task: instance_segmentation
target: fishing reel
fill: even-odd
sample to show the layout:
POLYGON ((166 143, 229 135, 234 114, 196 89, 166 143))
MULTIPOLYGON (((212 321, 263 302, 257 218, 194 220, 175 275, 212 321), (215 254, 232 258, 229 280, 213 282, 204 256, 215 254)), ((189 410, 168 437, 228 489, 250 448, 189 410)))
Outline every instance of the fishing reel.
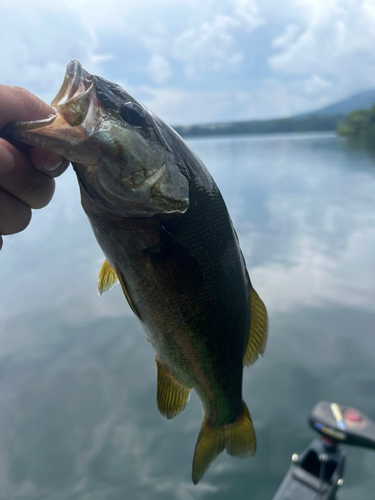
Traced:
POLYGON ((293 454, 292 463, 283 481, 272 500, 334 500, 338 489, 344 482, 344 473, 345 455, 339 446, 343 444, 351 445, 375 450, 375 423, 357 409, 332 403, 321 401, 313 409, 308 419, 310 426, 321 435, 321 439, 315 439, 301 455, 293 454))

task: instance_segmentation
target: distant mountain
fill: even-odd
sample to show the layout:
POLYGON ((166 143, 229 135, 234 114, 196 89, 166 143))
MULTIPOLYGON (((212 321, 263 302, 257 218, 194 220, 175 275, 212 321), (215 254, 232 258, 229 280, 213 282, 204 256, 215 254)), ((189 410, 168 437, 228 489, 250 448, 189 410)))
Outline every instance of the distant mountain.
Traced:
POLYGON ((368 90, 357 93, 352 96, 348 98, 333 104, 327 106, 312 112, 304 113, 297 116, 298 118, 302 117, 313 116, 323 116, 346 115, 358 109, 370 109, 375 102, 375 89, 373 90, 368 90))
POLYGON ((345 116, 358 109, 370 109, 375 102, 375 90, 368 90, 356 94, 346 99, 314 111, 298 115, 288 118, 261 120, 253 120, 233 122, 226 122, 178 126, 174 127, 177 132, 184 137, 201 136, 217 136, 247 134, 282 133, 299 132, 324 131, 335 131, 338 125, 345 120, 345 116))

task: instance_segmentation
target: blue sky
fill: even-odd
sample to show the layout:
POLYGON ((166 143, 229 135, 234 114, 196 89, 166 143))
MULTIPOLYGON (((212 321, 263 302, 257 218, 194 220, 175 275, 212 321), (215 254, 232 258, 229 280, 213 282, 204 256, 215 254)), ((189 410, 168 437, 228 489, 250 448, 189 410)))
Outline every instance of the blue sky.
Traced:
POLYGON ((60 0, 56 3, 49 0, 1 0, 0 5, 0 83, 23 86, 48 101, 52 99, 62 81, 65 66, 71 58, 79 59, 87 70, 120 84, 135 97, 171 124, 181 124, 288 116, 320 107, 375 86, 375 0, 198 0, 105 0, 60 0))

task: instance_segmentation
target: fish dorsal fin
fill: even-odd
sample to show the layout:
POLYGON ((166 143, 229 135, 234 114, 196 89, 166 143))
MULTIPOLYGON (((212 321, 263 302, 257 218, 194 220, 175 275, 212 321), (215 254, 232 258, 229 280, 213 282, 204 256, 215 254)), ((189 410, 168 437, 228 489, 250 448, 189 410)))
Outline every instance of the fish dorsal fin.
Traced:
POLYGON ((254 363, 260 354, 263 355, 266 346, 268 333, 268 322, 267 311, 265 305, 251 285, 250 286, 250 316, 251 322, 248 342, 243 362, 246 367, 254 363))
POLYGON ((189 398, 190 392, 190 388, 189 388, 177 381, 177 379, 173 376, 165 365, 161 362, 156 355, 157 375, 157 406, 161 414, 168 419, 171 419, 180 413, 186 408, 189 398))
POLYGON ((108 261, 107 258, 103 264, 100 271, 98 279, 97 290, 100 297, 102 294, 110 289, 119 281, 116 272, 108 261))

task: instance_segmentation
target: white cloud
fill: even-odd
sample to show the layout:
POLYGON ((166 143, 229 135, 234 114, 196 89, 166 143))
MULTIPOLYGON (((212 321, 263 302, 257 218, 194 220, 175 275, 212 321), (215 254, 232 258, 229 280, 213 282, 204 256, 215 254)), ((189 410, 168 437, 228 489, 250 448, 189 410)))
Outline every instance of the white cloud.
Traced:
POLYGON ((99 64, 116 59, 116 56, 113 54, 92 54, 90 57, 91 61, 95 64, 99 64))
MULTIPOLYGON (((337 304, 369 311, 374 311, 375 291, 375 261, 373 253, 375 242, 375 214, 367 209, 373 198, 374 188, 374 174, 360 169, 354 170, 350 160, 345 160, 346 155, 340 146, 336 150, 325 148, 322 141, 327 140, 332 145, 332 138, 318 139, 310 160, 314 168, 301 170, 301 164, 306 160, 305 138, 297 135, 288 139, 289 145, 285 145, 285 139, 280 141, 280 154, 277 154, 277 137, 272 138, 273 153, 268 154, 266 149, 271 140, 265 136, 251 138, 252 147, 248 150, 264 151, 264 163, 253 165, 251 158, 246 169, 241 165, 241 184, 259 186, 260 192, 267 191, 267 217, 261 227, 246 219, 249 208, 246 203, 229 208, 243 248, 253 284, 271 312, 290 311, 301 306, 324 307, 328 304, 337 304), (287 161, 283 153, 284 146, 294 152, 287 161), (262 265, 251 267, 260 252, 262 265), (274 162, 270 173, 266 167, 272 157, 274 162), (348 170, 338 168, 347 161, 348 170), (294 186, 281 192, 280 186, 294 186), (337 199, 346 199, 346 204, 339 203, 337 199), (282 239, 274 238, 278 233, 283 234, 282 239), (331 155, 332 161, 327 161, 327 155, 331 155), (333 191, 337 195, 332 199, 333 191), (330 169, 325 169, 330 162, 330 169), (291 156, 295 159, 290 163, 291 156)), ((218 181, 224 177, 219 170, 213 172, 218 181)), ((233 181, 232 192, 239 181, 233 181)), ((232 171, 237 172, 235 164, 232 171)))
POLYGON ((269 58, 270 67, 276 72, 299 77, 313 74, 325 80, 332 79, 341 93, 345 94, 375 85, 375 74, 373 70, 375 59, 375 55, 372 48, 375 43, 375 9, 374 4, 366 1, 338 0, 323 1, 301 0, 295 6, 307 11, 309 15, 308 22, 304 19, 299 28, 287 26, 283 34, 272 43, 274 47, 281 49, 279 53, 269 58))
MULTIPOLYGON (((195 123, 209 123, 221 121, 225 121, 225 117, 230 116, 232 120, 239 120, 282 117, 297 113, 301 110, 308 109, 313 105, 309 95, 305 95, 301 90, 305 85, 312 86, 317 83, 308 81, 299 81, 293 88, 292 92, 284 85, 280 85, 277 80, 266 80, 261 89, 255 88, 248 91, 227 90, 223 91, 207 91, 187 90, 170 86, 159 86, 127 87, 129 92, 166 122, 172 125, 183 125, 195 123)), ((323 106, 328 103, 330 99, 324 99, 318 103, 323 106)))
POLYGON ((151 58, 148 65, 148 71, 151 76, 153 81, 158 84, 164 83, 170 78, 172 74, 172 70, 170 65, 162 55, 158 54, 154 54, 151 58))
POLYGON ((155 52, 165 51, 166 47, 166 40, 168 37, 168 30, 164 22, 160 21, 161 20, 157 20, 153 23, 152 23, 147 33, 142 36, 142 42, 145 47, 152 52, 157 51, 155 52))
POLYGON ((92 58, 95 54, 96 45, 95 40, 91 33, 83 27, 79 20, 68 11, 60 11, 57 16, 53 9, 46 8, 41 0, 35 5, 23 4, 24 8, 20 7, 21 1, 12 3, 2 12, 0 31, 0 55, 2 63, 0 67, 0 81, 5 84, 23 86, 36 93, 41 97, 49 101, 57 91, 62 82, 65 71, 65 67, 69 60, 75 58, 80 60, 85 64, 90 64, 93 68, 97 67, 92 58), (44 7, 38 12, 38 5, 44 7), (20 10, 14 10, 18 6, 20 10))
POLYGON ((255 2, 243 0, 236 0, 232 2, 232 10, 225 14, 221 13, 214 16, 212 21, 205 21, 200 24, 191 26, 175 38, 173 52, 175 58, 186 62, 185 73, 189 77, 208 70, 218 71, 223 70, 229 70, 237 67, 244 57, 242 50, 236 44, 236 39, 239 33, 252 31, 265 22, 259 15, 255 2))
POLYGON ((215 121, 220 119, 221 114, 230 108, 231 104, 228 93, 196 92, 170 87, 143 87, 129 91, 133 95, 137 94, 139 100, 166 122, 172 124, 187 124, 195 122, 200 122, 215 121))
POLYGON ((257 290, 260 295, 267 297, 267 305, 272 312, 280 311, 285 312, 301 306, 312 306, 321 307, 329 303, 334 303, 364 310, 373 311, 375 296, 374 277, 375 269, 373 255, 369 249, 374 248, 375 242, 375 231, 367 228, 353 232, 350 237, 345 248, 334 257, 325 255, 325 247, 318 242, 312 237, 305 235, 293 242, 293 251, 297 257, 297 262, 291 267, 280 264, 269 265, 253 269, 251 273, 253 282, 257 284, 257 290), (365 271, 362 276, 358 276, 358 262, 362 263, 361 270, 365 271), (284 292, 287 283, 288 294, 284 292))
POLYGON ((107 1, 104 10, 102 0, 62 0, 56 3, 45 0, 14 0, 3 5, 0 21, 0 82, 23 86, 47 100, 51 99, 61 83, 66 63, 72 58, 78 58, 88 70, 115 82, 128 81, 136 98, 145 87, 157 86, 153 101, 176 123, 199 122, 286 116, 318 108, 375 85, 375 54, 373 50, 375 39, 375 4, 372 0, 286 0, 281 4, 271 0, 218 0, 202 3, 197 0, 140 0, 133 2, 107 1), (167 111, 167 100, 176 107, 167 111))
POLYGON ((299 27, 293 24, 287 26, 284 33, 273 41, 272 43, 272 47, 282 49, 289 46, 292 42, 293 43, 300 29, 299 27))
POLYGON ((246 27, 249 31, 253 30, 259 26, 264 23, 264 19, 259 15, 259 11, 256 0, 231 0, 234 5, 234 15, 237 20, 246 27))
POLYGON ((305 94, 312 95, 320 94, 323 92, 328 91, 335 90, 333 84, 329 81, 315 74, 312 75, 312 76, 306 79, 303 83, 303 90, 305 94))

